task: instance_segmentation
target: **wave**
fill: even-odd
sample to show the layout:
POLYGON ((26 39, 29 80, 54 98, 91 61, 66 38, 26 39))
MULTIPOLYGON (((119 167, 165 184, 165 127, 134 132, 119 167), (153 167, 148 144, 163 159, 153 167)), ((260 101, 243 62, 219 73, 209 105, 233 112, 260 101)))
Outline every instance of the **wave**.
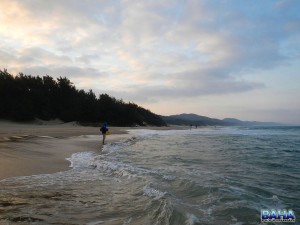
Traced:
POLYGON ((145 195, 152 198, 156 199, 156 200, 161 198, 165 196, 168 193, 166 192, 161 191, 156 188, 154 188, 152 184, 147 184, 149 185, 144 186, 143 191, 144 191, 144 195, 145 195))
POLYGON ((89 168, 93 167, 93 163, 92 165, 93 160, 96 155, 96 153, 92 152, 79 152, 71 155, 71 157, 65 159, 67 160, 71 162, 71 163, 69 167, 71 167, 75 169, 81 168, 81 169, 85 168, 89 168))

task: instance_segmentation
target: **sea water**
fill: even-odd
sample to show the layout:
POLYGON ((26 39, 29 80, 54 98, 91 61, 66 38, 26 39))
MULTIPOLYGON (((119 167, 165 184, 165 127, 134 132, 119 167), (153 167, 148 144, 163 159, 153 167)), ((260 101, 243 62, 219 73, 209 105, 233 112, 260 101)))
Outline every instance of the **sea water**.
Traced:
POLYGON ((260 217, 261 209, 292 209, 297 217, 295 224, 299 224, 300 208, 300 127, 227 127, 223 128, 203 128, 199 129, 159 131, 151 130, 132 130, 133 138, 106 145, 100 152, 86 152, 84 147, 80 153, 73 154, 69 159, 72 167, 69 171, 52 174, 12 178, 0 180, 0 224, 83 224, 92 225, 105 224, 136 225, 140 224, 153 225, 189 225, 196 224, 211 225, 220 224, 225 225, 262 224, 260 217))

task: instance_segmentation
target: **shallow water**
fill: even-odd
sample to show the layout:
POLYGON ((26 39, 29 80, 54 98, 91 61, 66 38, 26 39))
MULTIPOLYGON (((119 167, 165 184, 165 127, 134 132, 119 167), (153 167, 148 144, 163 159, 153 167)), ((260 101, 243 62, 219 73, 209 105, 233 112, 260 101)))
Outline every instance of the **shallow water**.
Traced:
POLYGON ((53 174, 11 178, 0 180, 0 224, 86 224, 90 225, 105 224, 144 224, 155 225, 176 224, 180 225, 187 224, 230 224, 234 225, 251 224, 260 224, 260 209, 265 208, 284 208, 293 209, 297 217, 300 211, 300 127, 276 127, 270 128, 254 127, 214 128, 174 131, 160 131, 138 130, 132 131, 134 138, 106 145, 102 152, 96 153, 83 151, 72 155, 69 159, 72 164, 72 170, 53 174))

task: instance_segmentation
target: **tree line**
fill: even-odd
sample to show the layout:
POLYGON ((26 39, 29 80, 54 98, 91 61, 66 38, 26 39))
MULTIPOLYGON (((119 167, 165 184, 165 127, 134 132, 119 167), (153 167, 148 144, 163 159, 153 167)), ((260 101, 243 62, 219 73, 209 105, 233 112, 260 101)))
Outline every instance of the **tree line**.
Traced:
POLYGON ((143 125, 166 126, 165 122, 157 115, 148 110, 141 107, 134 103, 126 103, 122 100, 119 100, 106 94, 100 94, 98 98, 92 90, 86 91, 77 89, 69 79, 65 77, 54 78, 48 75, 42 77, 38 76, 27 75, 20 73, 15 76, 9 74, 5 68, 4 70, 0 70, 0 118, 17 121, 30 121, 36 118, 44 120, 49 120, 58 118, 65 122, 76 121, 83 123, 97 123, 107 121, 110 125, 123 126, 143 125))

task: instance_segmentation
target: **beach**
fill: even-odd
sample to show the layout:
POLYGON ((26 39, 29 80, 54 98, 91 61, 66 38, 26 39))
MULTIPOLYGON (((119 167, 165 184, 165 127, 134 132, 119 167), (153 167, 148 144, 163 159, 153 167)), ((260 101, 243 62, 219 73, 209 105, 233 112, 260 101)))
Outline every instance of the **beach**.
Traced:
MULTIPOLYGON (((89 151, 100 152, 102 148, 102 137, 100 134, 99 127, 81 126, 73 122, 69 123, 63 123, 60 121, 56 121, 32 123, 18 123, 7 121, 0 121, 0 179, 18 176, 24 176, 53 173, 70 169, 70 162, 65 158, 69 158, 73 153, 84 151, 89 151)), ((110 131, 111 135, 107 136, 106 141, 108 143, 117 141, 128 136, 126 128, 116 127, 110 127, 110 131)))
MULTIPOLYGON (((41 174, 46 174, 64 171, 70 169, 70 162, 65 158, 69 158, 73 153, 85 151, 91 151, 100 153, 102 149, 102 136, 99 130, 100 127, 86 126, 82 126, 74 122, 64 123, 60 120, 44 121, 39 120, 31 123, 19 123, 2 120, 0 123, 0 179, 19 176, 27 176, 41 174)), ((130 138, 130 134, 126 130, 133 129, 140 129, 141 127, 109 127, 110 133, 106 138, 106 143, 111 143, 130 138)), ((167 130, 174 129, 187 129, 187 127, 181 126, 173 126, 169 127, 142 127, 147 129, 167 130)))

